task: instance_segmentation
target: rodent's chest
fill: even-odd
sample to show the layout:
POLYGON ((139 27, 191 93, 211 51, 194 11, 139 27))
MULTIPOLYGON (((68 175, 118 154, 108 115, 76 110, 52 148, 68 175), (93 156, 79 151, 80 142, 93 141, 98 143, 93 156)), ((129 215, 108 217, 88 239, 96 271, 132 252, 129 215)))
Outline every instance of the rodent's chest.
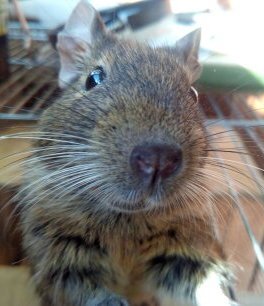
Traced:
POLYGON ((119 279, 123 281, 118 284, 118 288, 125 290, 125 294, 133 296, 136 292, 141 290, 149 281, 143 277, 148 274, 149 269, 153 263, 160 258, 170 258, 177 257, 182 258, 182 263, 186 259, 187 263, 191 262, 188 258, 196 260, 201 260, 221 259, 221 252, 217 241, 213 237, 211 230, 201 219, 193 220, 194 224, 187 221, 168 218, 166 221, 161 216, 161 220, 157 219, 158 218, 145 220, 140 218, 136 219, 132 218, 130 226, 125 227, 121 226, 105 234, 103 240, 108 252, 108 256, 111 260, 111 264, 118 273, 119 279), (127 284, 133 284, 132 288, 127 284))
POLYGON ((26 220, 32 229, 36 234, 36 228, 42 228, 42 233, 44 237, 51 241, 58 237, 64 236, 69 237, 80 237, 89 245, 95 241, 113 257, 121 261, 125 258, 135 258, 138 262, 141 257, 147 256, 151 253, 166 252, 171 250, 192 249, 200 250, 205 249, 214 239, 214 234, 209 223, 201 218, 184 219, 177 217, 177 214, 166 215, 124 214, 109 214, 97 216, 93 214, 85 215, 76 213, 72 214, 50 213, 38 208, 33 207, 27 214, 26 220))
POLYGON ((111 261, 113 265, 128 274, 137 267, 143 266, 147 261, 156 256, 163 254, 186 254, 203 256, 205 254, 215 257, 215 239, 211 227, 203 219, 197 218, 187 219, 177 218, 177 215, 114 214, 100 215, 91 214, 87 215, 77 213, 68 215, 59 213, 57 215, 34 207, 26 216, 25 224, 28 224, 29 228, 24 230, 27 233, 31 233, 29 239, 43 238, 52 247, 64 242, 72 241, 73 246, 83 246, 86 253, 90 252, 89 247, 95 248, 103 251, 111 261))
POLYGON ((217 243, 212 234, 210 227, 201 219, 192 219, 192 223, 188 220, 179 219, 175 216, 166 216, 122 215, 109 215, 104 219, 100 216, 93 215, 85 216, 81 214, 57 215, 48 213, 38 208, 33 208, 26 216, 24 232, 26 236, 24 240, 29 242, 28 248, 34 256, 32 260, 47 256, 62 258, 72 263, 76 261, 85 267, 94 262, 103 266, 117 281, 109 283, 109 287, 117 292, 130 296, 140 293, 147 281, 148 269, 153 260, 161 257, 165 259, 170 257, 193 258, 200 259, 213 258, 217 259, 221 256, 217 243))
POLYGON ((126 216, 115 223, 115 227, 103 227, 100 237, 102 243, 108 251, 111 258, 121 267, 128 269, 133 269, 133 267, 143 265, 149 260, 154 257, 163 254, 183 254, 192 256, 208 254, 214 253, 215 239, 211 226, 201 219, 192 219, 191 223, 189 219, 180 219, 175 216, 139 216, 126 216))

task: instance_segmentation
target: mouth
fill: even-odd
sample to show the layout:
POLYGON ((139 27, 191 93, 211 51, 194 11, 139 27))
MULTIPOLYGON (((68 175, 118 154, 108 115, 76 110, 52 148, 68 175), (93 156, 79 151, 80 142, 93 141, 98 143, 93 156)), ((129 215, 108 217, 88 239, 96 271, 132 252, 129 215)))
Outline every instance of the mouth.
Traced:
POLYGON ((162 194, 160 186, 160 181, 157 175, 157 178, 151 182, 151 185, 147 185, 146 187, 142 186, 140 191, 131 191, 132 196, 131 198, 127 197, 121 198, 116 201, 109 201, 109 208, 115 211, 122 212, 134 213, 139 212, 150 211, 155 208, 155 209, 162 206, 163 200, 166 202, 166 196, 162 194))
POLYGON ((151 210, 151 207, 148 205, 146 205, 145 201, 141 201, 143 202, 134 203, 129 205, 122 203, 114 202, 116 203, 110 203, 109 207, 112 211, 124 213, 134 213, 145 212, 151 210))

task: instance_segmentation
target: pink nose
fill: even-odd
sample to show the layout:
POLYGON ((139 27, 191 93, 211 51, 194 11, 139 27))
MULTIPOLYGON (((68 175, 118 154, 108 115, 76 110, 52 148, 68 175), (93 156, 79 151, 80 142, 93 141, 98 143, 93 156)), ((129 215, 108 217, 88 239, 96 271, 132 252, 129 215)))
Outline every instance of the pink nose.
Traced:
POLYGON ((132 169, 136 174, 142 181, 142 183, 147 183, 149 186, 155 183, 157 179, 165 179, 177 172, 180 167, 182 163, 182 149, 178 146, 173 146, 161 144, 156 144, 154 145, 148 145, 136 146, 133 150, 130 157, 130 164, 132 169))

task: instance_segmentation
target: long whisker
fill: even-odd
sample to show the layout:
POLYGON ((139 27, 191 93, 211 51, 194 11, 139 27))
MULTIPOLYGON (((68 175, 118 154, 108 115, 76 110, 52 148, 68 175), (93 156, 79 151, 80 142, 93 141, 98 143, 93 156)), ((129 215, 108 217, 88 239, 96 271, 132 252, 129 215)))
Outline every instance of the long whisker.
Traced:
POLYGON ((211 160, 215 160, 220 162, 223 161, 237 164, 253 168, 254 169, 258 170, 262 172, 264 172, 264 169, 261 168, 253 165, 248 164, 241 162, 236 161, 228 159, 224 159, 215 157, 199 157, 202 159, 211 160))
POLYGON ((17 139, 24 139, 41 140, 46 140, 55 142, 60 143, 66 143, 75 145, 80 143, 77 143, 73 141, 69 141, 55 138, 51 138, 51 133, 49 137, 42 136, 38 137, 33 134, 33 137, 31 133, 30 134, 22 133, 15 133, 17 134, 12 134, 1 136, 0 135, 0 140, 17 139))
MULTIPOLYGON (((218 123, 222 123, 220 122, 228 119, 225 117, 222 118, 214 120, 211 122, 206 123, 205 126, 206 128, 212 125, 217 125, 218 123)), ((264 108, 262 107, 260 108, 254 108, 250 110, 244 112, 243 111, 244 115, 249 114, 253 114, 257 111, 263 110, 264 108)), ((239 117, 238 120, 240 119, 239 117)))
MULTIPOLYGON (((227 179, 229 189, 232 193, 235 198, 235 199, 234 203, 240 215, 240 216, 245 228, 251 242, 256 255, 258 261, 260 265, 264 272, 264 256, 262 252, 261 248, 249 224, 249 222, 244 211, 242 207, 239 203, 239 199, 237 193, 234 188, 232 182, 233 181, 227 179)), ((207 158, 207 159, 211 160, 209 159, 217 160, 224 164, 224 160, 219 158, 207 158)), ((244 163, 233 161, 231 159, 231 162, 233 162, 241 165, 248 165, 244 163)), ((253 166, 251 167, 259 170, 264 171, 263 169, 256 167, 253 166)), ((228 176, 226 172, 225 173, 225 177, 227 178, 228 176)), ((229 160, 225 160, 226 161, 230 161, 230 160, 229 160)), ((225 168, 224 171, 226 171, 225 168)))
MULTIPOLYGON (((94 158, 97 154, 86 154, 83 152, 70 151, 66 153, 59 153, 47 154, 44 156, 40 156, 28 159, 23 158, 18 161, 20 162, 13 162, 10 164, 4 165, 4 166, 0 168, 1 169, 1 173, 2 175, 15 169, 18 167, 28 166, 38 166, 37 162, 40 161, 48 161, 47 167, 48 166, 49 167, 64 164, 66 160, 67 161, 70 160, 74 160, 76 161, 85 158, 93 156, 94 158)), ((21 177, 21 175, 25 175, 31 172, 31 168, 27 170, 23 169, 22 174, 20 175, 13 176, 12 179, 5 183, 0 189, 1 190, 5 187, 9 185, 16 180, 21 177)))
MULTIPOLYGON (((20 198, 21 194, 25 193, 29 188, 29 191, 32 187, 32 191, 28 193, 25 199, 31 196, 35 191, 33 187, 34 187, 38 186, 39 189, 40 187, 37 185, 43 181, 49 183, 51 182, 47 181, 49 177, 52 177, 58 173, 61 173, 63 167, 67 167, 69 164, 74 163, 74 162, 83 158, 83 155, 81 158, 74 155, 73 155, 69 162, 65 164, 65 160, 64 162, 60 168, 37 180, 33 181, 33 182, 22 189, 5 204, 1 209, 1 211, 11 203, 14 201, 18 201, 22 203, 21 199, 20 198)), ((31 166, 27 171, 23 172, 29 174, 33 171, 31 166)), ((45 170, 45 167, 41 168, 40 168, 39 164, 37 164, 38 168, 38 170, 45 170)), ((72 171, 72 169, 66 169, 68 168, 64 169, 64 172, 68 171, 72 171)), ((82 168, 84 166, 77 166, 71 167, 74 168, 78 167, 82 168)), ((10 180, 7 184, 5 185, 10 184, 10 180)), ((64 156, 60 157, 64 159, 64 156)), ((86 154, 84 157, 87 158, 86 154)), ((33 160, 33 166, 34 164, 35 160, 34 162, 33 160)))

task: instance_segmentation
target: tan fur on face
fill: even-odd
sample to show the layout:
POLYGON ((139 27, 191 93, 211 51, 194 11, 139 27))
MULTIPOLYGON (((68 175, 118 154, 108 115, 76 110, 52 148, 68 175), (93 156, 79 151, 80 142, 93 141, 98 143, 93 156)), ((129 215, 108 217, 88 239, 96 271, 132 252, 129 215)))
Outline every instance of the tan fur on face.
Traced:
MULTIPOLYGON (((41 123, 41 130, 48 132, 64 132, 85 138, 97 155, 93 163, 104 179, 104 183, 100 186, 98 185, 93 193, 100 205, 109 207, 108 203, 102 203, 102 194, 107 197, 112 207, 120 210, 147 209, 159 205, 163 207, 172 203, 180 205, 182 197, 186 195, 189 178, 194 179, 199 169, 202 165, 200 157, 205 155, 204 149, 206 145, 203 128, 198 110, 197 104, 189 94, 190 80, 188 80, 188 74, 175 51, 167 49, 156 49, 125 41, 117 42, 113 39, 107 46, 108 48, 97 46, 94 57, 84 57, 84 62, 89 64, 83 66, 82 75, 77 83, 58 101, 48 110, 41 123), (179 175, 167 180, 156 195, 147 195, 140 187, 140 182, 134 177, 129 164, 129 157, 134 147, 145 143, 178 144, 183 148, 183 169, 179 175), (83 88, 87 74, 97 66, 101 66, 105 71, 106 77, 103 84, 86 93, 83 88)), ((79 164, 91 161, 82 160, 79 164)))

